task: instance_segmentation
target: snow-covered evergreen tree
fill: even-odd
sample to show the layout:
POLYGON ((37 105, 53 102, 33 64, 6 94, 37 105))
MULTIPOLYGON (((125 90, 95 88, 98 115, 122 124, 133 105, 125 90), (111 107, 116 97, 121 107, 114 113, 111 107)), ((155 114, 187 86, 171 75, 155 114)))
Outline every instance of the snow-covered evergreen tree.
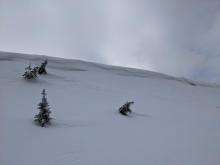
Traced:
POLYGON ((119 113, 121 113, 123 115, 129 115, 127 114, 132 112, 130 108, 130 105, 135 103, 132 101, 128 102, 128 100, 124 105, 119 108, 119 113))
POLYGON ((32 71, 33 74, 36 78, 38 73, 39 67, 38 66, 37 66, 33 68, 32 71))
POLYGON ((38 105, 39 106, 38 109, 40 110, 39 114, 35 115, 35 120, 40 126, 44 127, 46 125, 44 124, 49 124, 51 119, 50 116, 51 111, 50 110, 48 102, 47 103, 46 92, 44 88, 41 94, 43 95, 42 100, 38 105))
POLYGON ((37 78, 37 70, 36 69, 32 69, 30 64, 29 66, 25 68, 25 72, 22 76, 26 79, 32 79, 37 78))
POLYGON ((38 70, 38 74, 47 74, 46 67, 47 63, 48 63, 46 59, 42 64, 41 62, 41 65, 38 70))

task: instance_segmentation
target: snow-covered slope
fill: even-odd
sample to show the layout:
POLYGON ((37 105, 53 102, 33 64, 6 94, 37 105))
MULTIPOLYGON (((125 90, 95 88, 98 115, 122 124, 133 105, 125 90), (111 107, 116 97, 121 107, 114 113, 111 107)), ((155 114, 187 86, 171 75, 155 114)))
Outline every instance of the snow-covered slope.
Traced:
POLYGON ((69 60, 40 56, 34 56, 0 52, 0 165, 7 165, 130 165, 220 165, 220 88, 216 85, 193 82, 182 78, 177 78, 147 71, 97 64, 75 60, 69 60), (47 96, 52 112, 52 125, 46 128, 37 127, 33 122, 34 115, 38 113, 37 106, 41 99, 41 92, 44 87, 47 92, 47 96), (40 64, 46 58, 48 58, 48 75, 41 76, 36 80, 26 81, 21 76, 26 66, 30 63, 34 65, 40 64), (131 117, 121 116, 117 110, 126 100, 134 100, 135 104, 131 107, 134 113, 131 117))

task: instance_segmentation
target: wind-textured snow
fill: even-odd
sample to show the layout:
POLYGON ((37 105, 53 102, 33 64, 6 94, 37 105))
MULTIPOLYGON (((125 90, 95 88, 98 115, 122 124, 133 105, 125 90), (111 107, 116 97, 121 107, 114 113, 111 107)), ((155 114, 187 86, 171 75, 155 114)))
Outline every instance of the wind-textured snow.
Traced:
POLYGON ((7 165, 220 165, 220 89, 218 85, 199 83, 181 78, 176 78, 148 71, 103 65, 75 60, 68 60, 49 57, 0 52, 0 165, 7 165), (45 128, 35 125, 33 121, 34 115, 38 113, 37 105, 41 100, 41 92, 44 87, 48 93, 47 98, 51 108, 52 124, 45 128), (35 80, 25 81, 21 76, 24 72, 24 68, 30 63, 34 66, 42 62, 48 57, 47 75, 40 76, 35 80), (118 109, 124 102, 134 100, 135 104, 131 107, 134 113, 129 117, 122 116, 118 113, 118 109))

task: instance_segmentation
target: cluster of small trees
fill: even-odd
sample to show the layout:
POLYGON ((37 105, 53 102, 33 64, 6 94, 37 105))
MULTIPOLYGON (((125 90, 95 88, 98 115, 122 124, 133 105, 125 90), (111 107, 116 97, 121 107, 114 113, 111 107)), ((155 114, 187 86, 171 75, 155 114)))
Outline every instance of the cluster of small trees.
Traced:
MULTIPOLYGON (((46 95, 46 91, 44 88, 41 94, 43 95, 42 100, 38 105, 38 109, 40 110, 38 114, 36 116, 35 114, 34 120, 36 123, 43 127, 47 124, 49 124, 51 119, 50 114, 51 113, 48 102, 47 101, 46 95)), ((25 71, 23 75, 22 76, 26 79, 34 79, 38 77, 38 75, 47 74, 46 67, 48 63, 48 61, 46 60, 43 62, 42 62, 40 66, 36 66, 32 68, 31 65, 25 68, 25 71)))
MULTIPOLYGON (((49 105, 47 101, 46 95, 46 91, 47 90, 43 89, 41 95, 42 93, 42 99, 40 103, 38 105, 39 112, 36 116, 35 114, 34 120, 36 123, 42 127, 44 127, 49 124, 52 118, 50 116, 51 113, 49 105)), ((23 75, 24 78, 27 79, 34 79, 38 77, 38 73, 39 75, 43 74, 47 74, 46 67, 48 63, 46 59, 40 66, 37 66, 33 68, 32 68, 30 64, 29 66, 25 68, 25 72, 23 75)), ((127 101, 126 103, 119 108, 119 113, 126 116, 132 112, 130 108, 131 104, 135 104, 134 103, 133 101, 127 101)))
POLYGON ((38 77, 37 75, 39 74, 39 75, 43 74, 47 74, 46 67, 48 62, 47 61, 46 59, 43 63, 42 62, 40 66, 41 67, 37 66, 33 68, 32 68, 30 64, 29 66, 25 68, 25 72, 22 76, 26 79, 34 79, 38 77))

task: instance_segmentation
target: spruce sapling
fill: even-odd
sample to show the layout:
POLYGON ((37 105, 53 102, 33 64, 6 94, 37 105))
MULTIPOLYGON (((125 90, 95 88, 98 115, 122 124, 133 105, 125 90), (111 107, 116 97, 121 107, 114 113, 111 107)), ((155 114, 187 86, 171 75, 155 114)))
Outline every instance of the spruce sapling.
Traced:
POLYGON ((37 70, 36 69, 32 69, 30 64, 29 66, 25 68, 25 72, 22 76, 26 79, 32 79, 37 78, 37 70))
POLYGON ((42 100, 38 105, 38 107, 39 111, 40 109, 39 114, 35 115, 35 120, 40 126, 44 127, 46 125, 44 124, 49 124, 51 119, 50 116, 51 111, 50 110, 48 102, 47 103, 46 92, 44 88, 41 94, 43 95, 42 100))

